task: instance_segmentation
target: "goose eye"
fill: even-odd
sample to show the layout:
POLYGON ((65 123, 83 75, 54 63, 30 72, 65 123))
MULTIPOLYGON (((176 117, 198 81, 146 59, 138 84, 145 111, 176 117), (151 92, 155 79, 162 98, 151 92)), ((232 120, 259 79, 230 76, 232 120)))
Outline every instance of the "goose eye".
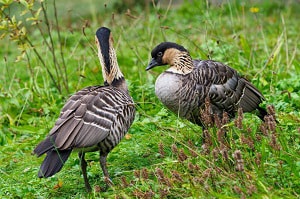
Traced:
POLYGON ((162 52, 158 52, 157 55, 159 57, 160 57, 164 54, 162 52))

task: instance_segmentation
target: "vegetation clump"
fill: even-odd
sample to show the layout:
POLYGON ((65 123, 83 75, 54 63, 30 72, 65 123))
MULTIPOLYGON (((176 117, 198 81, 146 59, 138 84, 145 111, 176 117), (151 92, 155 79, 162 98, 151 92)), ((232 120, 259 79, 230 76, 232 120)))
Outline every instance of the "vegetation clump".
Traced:
POLYGON ((217 3, 213 1, 192 1, 169 5, 154 1, 144 6, 148 9, 141 9, 142 5, 117 12, 113 1, 102 5, 99 1, 84 2, 78 1, 69 2, 52 0, 46 1, 17 1, 8 0, 0 2, 0 51, 1 55, 0 64, 0 198, 220 198, 226 196, 232 198, 300 198, 300 159, 299 155, 300 145, 300 100, 299 33, 299 4, 294 1, 269 1, 253 2, 229 1, 217 3), (88 195, 85 190, 79 167, 80 164, 76 154, 71 155, 63 171, 48 179, 37 179, 37 174, 41 160, 32 155, 33 148, 48 134, 66 101, 71 94, 89 85, 103 84, 100 66, 95 56, 94 39, 95 30, 101 26, 109 27, 113 31, 119 64, 128 84, 129 91, 136 104, 137 112, 135 120, 124 140, 109 154, 108 159, 111 176, 114 185, 104 193, 101 188, 104 184, 98 158, 98 153, 87 154, 88 174, 93 191, 88 195), (208 126, 203 132, 200 127, 180 118, 165 108, 154 95, 154 81, 164 68, 146 73, 145 68, 150 58, 151 48, 164 41, 169 41, 182 44, 192 53, 192 57, 203 59, 211 59, 225 63, 243 74, 262 92, 266 99, 262 106, 266 107, 270 115, 263 122, 252 114, 243 114, 241 110, 231 122, 225 112, 222 118, 205 116, 208 126))

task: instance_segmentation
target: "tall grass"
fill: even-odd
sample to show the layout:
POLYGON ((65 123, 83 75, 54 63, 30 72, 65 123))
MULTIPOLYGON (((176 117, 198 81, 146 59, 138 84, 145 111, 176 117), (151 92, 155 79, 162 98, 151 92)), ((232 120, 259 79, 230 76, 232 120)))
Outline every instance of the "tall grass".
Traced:
MULTIPOLYGON (((179 198, 248 198, 299 198, 300 149, 299 126, 300 83, 298 13, 299 5, 294 1, 251 2, 229 1, 214 4, 198 1, 186 2, 173 6, 151 3, 149 7, 149 13, 143 12, 143 7, 133 7, 118 13, 113 3, 101 4, 92 2, 83 4, 75 2, 78 10, 78 3, 83 8, 78 12, 67 11, 58 1, 56 16, 52 1, 46 1, 45 7, 49 25, 45 24, 44 15, 38 16, 45 29, 50 27, 51 37, 48 30, 28 29, 28 37, 35 46, 26 49, 25 54, 18 50, 18 45, 7 37, 1 40, 1 49, 0 104, 0 196, 4 198, 179 198), (137 105, 138 112, 134 123, 127 137, 109 154, 109 171, 115 185, 105 192, 99 192, 99 187, 104 185, 97 153, 88 154, 88 175, 94 190, 89 196, 85 191, 76 153, 72 155, 60 173, 51 178, 39 180, 36 176, 41 160, 31 155, 34 146, 47 135, 59 114, 61 108, 69 95, 86 86, 102 84, 103 80, 94 45, 94 31, 101 26, 107 26, 112 30, 120 66, 129 84, 130 91, 137 105), (278 124, 271 121, 263 123, 252 114, 240 115, 228 124, 220 123, 220 126, 212 126, 202 135, 202 129, 174 115, 164 107, 154 95, 154 80, 165 68, 161 67, 149 72, 145 72, 152 48, 161 41, 173 41, 185 46, 194 58, 212 59, 226 63, 236 69, 262 91, 267 99, 263 106, 274 105, 278 124), (40 59, 36 55, 35 50, 39 53, 47 66, 55 66, 53 53, 46 45, 52 40, 57 58, 62 57, 59 66, 67 66, 61 73, 68 76, 67 86, 70 90, 60 93, 40 59), (99 7, 99 12, 94 10, 95 5, 99 7)), ((15 3, 14 7, 23 6, 15 3)))

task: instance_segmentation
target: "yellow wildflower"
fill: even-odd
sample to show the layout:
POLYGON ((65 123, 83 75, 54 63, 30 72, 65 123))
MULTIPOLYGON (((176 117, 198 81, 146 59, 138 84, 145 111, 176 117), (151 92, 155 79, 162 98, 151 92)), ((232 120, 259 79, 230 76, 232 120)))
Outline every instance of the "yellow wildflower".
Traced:
POLYGON ((251 13, 258 13, 259 12, 259 8, 257 7, 251 7, 250 10, 251 13))

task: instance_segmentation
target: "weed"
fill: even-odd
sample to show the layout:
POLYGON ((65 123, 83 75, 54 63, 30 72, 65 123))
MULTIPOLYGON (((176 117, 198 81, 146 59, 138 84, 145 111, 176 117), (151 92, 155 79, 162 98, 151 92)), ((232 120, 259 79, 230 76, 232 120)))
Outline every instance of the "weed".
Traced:
POLYGON ((83 2, 72 1, 72 5, 78 5, 68 11, 69 3, 50 0, 41 2, 30 8, 27 1, 5 1, 1 5, 0 41, 1 45, 0 106, 0 198, 184 198, 218 198, 226 196, 232 198, 297 198, 300 194, 299 172, 300 168, 299 152, 300 148, 300 113, 299 52, 298 48, 299 40, 299 5, 293 1, 251 2, 229 1, 217 3, 213 1, 191 1, 171 6, 151 2, 146 13, 139 7, 131 7, 129 11, 117 13, 113 7, 113 1, 102 5, 97 1, 83 2), (94 31, 100 26, 109 26, 113 32, 119 64, 129 84, 129 90, 136 103, 138 112, 127 137, 108 155, 111 178, 115 185, 105 192, 101 191, 102 178, 97 153, 86 155, 90 166, 88 175, 95 190, 89 196, 85 191, 79 170, 79 161, 76 154, 71 155, 61 172, 51 178, 39 180, 36 176, 41 160, 31 155, 34 146, 42 140, 52 127, 65 101, 70 94, 88 85, 102 84, 100 67, 93 47, 94 31), (252 115, 239 112, 234 120, 230 121, 226 113, 221 117, 206 117, 207 129, 202 132, 201 128, 179 118, 164 107, 154 95, 154 80, 164 68, 148 73, 144 71, 150 57, 150 51, 157 44, 165 40, 180 43, 190 50, 192 57, 204 59, 210 58, 227 64, 236 69, 254 84, 265 95, 266 101, 263 105, 271 115, 263 122, 252 115), (20 10, 27 10, 27 14, 18 19, 20 10), (26 23, 35 23, 25 25, 27 17, 34 17, 26 23), (96 4, 99 11, 93 9, 96 4))

